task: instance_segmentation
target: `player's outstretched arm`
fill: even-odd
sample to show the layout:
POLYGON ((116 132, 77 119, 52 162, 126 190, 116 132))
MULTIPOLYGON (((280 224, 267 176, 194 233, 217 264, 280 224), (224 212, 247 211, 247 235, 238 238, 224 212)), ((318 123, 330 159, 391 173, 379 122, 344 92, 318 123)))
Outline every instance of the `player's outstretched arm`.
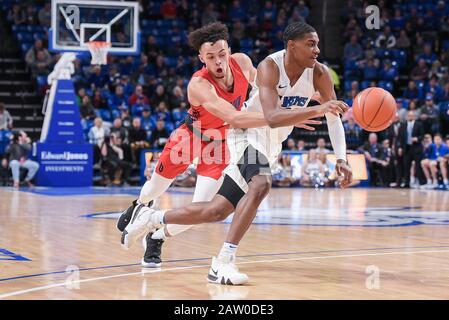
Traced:
POLYGON ((267 125, 267 123, 262 113, 258 112, 241 112, 235 109, 235 107, 230 103, 218 96, 214 88, 207 80, 200 78, 193 78, 190 82, 188 88, 188 97, 190 104, 198 106, 201 105, 214 115, 222 119, 233 127, 236 128, 246 128, 261 127, 267 125))
POLYGON ((273 128, 296 125, 310 119, 320 117, 329 112, 335 113, 336 114, 343 113, 347 110, 347 106, 344 102, 338 101, 330 101, 322 105, 307 108, 289 109, 281 109, 278 105, 278 94, 276 88, 279 78, 279 69, 273 60, 267 58, 259 64, 257 71, 257 84, 259 88, 259 95, 264 115, 270 127, 273 128))
MULTIPOLYGON (((337 159, 337 165, 336 169, 339 177, 342 188, 348 186, 352 181, 352 172, 350 168, 347 164, 346 155, 346 145, 344 128, 340 116, 333 113, 329 112, 325 114, 330 138, 335 155, 337 159)), ((336 99, 336 95, 333 82, 328 68, 324 65, 317 63, 314 69, 314 88, 319 91, 322 102, 332 101, 336 99)))

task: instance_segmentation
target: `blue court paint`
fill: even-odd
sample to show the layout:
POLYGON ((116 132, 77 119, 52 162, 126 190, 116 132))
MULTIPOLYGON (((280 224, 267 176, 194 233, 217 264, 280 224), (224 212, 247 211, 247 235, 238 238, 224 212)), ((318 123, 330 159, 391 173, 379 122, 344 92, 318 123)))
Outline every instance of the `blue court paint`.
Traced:
MULTIPOLYGON (((371 248, 349 249, 331 250, 309 251, 292 252, 278 253, 265 253, 257 254, 236 256, 239 258, 262 257, 272 256, 295 255, 313 254, 328 253, 351 252, 382 250, 412 249, 420 249, 443 248, 449 248, 449 246, 419 246, 415 247, 401 247, 371 248)), ((0 282, 3 282, 28 278, 40 277, 50 275, 65 274, 68 272, 64 271, 58 271, 43 273, 18 276, 6 278, 0 278, 0 282)), ((80 268, 79 270, 80 272, 84 271, 99 270, 117 268, 126 267, 141 266, 141 263, 136 263, 132 264, 128 264, 116 265, 105 266, 86 268, 80 268)), ((198 261, 207 261, 212 259, 208 257, 206 258, 194 258, 188 259, 170 260, 164 261, 164 264, 169 263, 189 262, 198 261)))
MULTIPOLYGON (((137 197, 140 193, 141 187, 69 187, 53 188, 37 187, 32 189, 27 190, 25 189, 20 192, 26 192, 40 195, 53 196, 77 196, 96 195, 94 196, 103 195, 131 195, 137 197)), ((172 190, 168 190, 167 193, 175 195, 192 195, 193 191, 172 190)))
POLYGON ((30 261, 32 260, 25 257, 15 253, 3 248, 0 248, 0 260, 3 261, 7 260, 12 261, 30 261))
MULTIPOLYGON (((386 207, 369 207, 358 210, 355 217, 354 210, 346 209, 341 209, 338 215, 324 208, 301 208, 300 212, 290 207, 281 207, 265 209, 259 209, 255 218, 252 223, 254 225, 273 225, 298 227, 302 226, 323 227, 329 226, 348 227, 407 227, 421 225, 440 225, 445 226, 449 225, 449 211, 431 211, 423 210, 421 206, 390 206, 386 207)), ((116 220, 121 214, 117 212, 101 212, 99 213, 91 213, 82 215, 83 218, 116 220)), ((220 224, 229 224, 233 220, 231 215, 220 224)))

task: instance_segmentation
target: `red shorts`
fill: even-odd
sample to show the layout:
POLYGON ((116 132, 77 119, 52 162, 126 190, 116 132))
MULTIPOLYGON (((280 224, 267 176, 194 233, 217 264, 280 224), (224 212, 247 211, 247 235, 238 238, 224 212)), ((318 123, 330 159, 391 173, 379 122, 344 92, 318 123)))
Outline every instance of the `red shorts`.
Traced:
POLYGON ((155 170, 160 175, 171 180, 185 171, 189 165, 193 163, 194 159, 197 158, 197 174, 203 176, 209 177, 218 180, 221 176, 223 171, 227 166, 229 162, 229 153, 225 141, 215 141, 209 142, 203 141, 189 130, 185 125, 182 125, 172 133, 163 150, 160 157, 155 170))

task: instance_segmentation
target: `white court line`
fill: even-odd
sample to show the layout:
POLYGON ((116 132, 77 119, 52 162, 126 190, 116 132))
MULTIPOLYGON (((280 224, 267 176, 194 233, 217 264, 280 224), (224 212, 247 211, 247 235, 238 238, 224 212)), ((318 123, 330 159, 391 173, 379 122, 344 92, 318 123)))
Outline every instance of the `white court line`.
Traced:
MULTIPOLYGON (((358 254, 348 255, 319 256, 311 257, 305 257, 282 259, 263 260, 243 262, 237 263, 238 265, 267 263, 291 261, 312 260, 324 259, 341 258, 372 256, 395 255, 427 253, 449 253, 449 250, 433 250, 431 251, 412 251, 377 253, 358 254)), ((142 271, 101 277, 87 279, 74 281, 70 281, 70 285, 72 286, 78 283, 82 283, 115 278, 135 275, 182 270, 209 267, 210 263, 206 265, 200 265, 162 269, 151 270, 143 272, 142 271)), ((0 295, 0 299, 2 299, 27 293, 65 286, 66 282, 52 284, 8 293, 0 295)))

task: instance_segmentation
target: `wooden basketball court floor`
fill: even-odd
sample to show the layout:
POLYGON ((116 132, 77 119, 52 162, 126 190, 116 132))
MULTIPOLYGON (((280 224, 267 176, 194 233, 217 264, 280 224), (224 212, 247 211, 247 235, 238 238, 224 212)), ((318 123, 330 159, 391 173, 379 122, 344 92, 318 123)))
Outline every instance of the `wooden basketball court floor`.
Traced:
MULTIPOLYGON (((17 191, 10 188, 1 188, 0 196, 0 299, 264 299, 449 299, 449 192, 388 189, 273 189, 262 205, 254 223, 239 247, 237 262, 241 271, 247 273, 250 278, 249 285, 232 287, 208 284, 206 278, 210 264, 210 259, 221 247, 230 222, 199 225, 180 235, 167 241, 163 249, 163 266, 159 269, 144 269, 139 266, 143 250, 140 244, 128 251, 124 251, 119 244, 120 234, 115 227, 117 211, 126 208, 139 192, 138 188, 116 189, 56 189, 40 188, 17 191)), ((159 200, 159 207, 168 208, 191 202, 192 189, 172 189, 159 200)))

